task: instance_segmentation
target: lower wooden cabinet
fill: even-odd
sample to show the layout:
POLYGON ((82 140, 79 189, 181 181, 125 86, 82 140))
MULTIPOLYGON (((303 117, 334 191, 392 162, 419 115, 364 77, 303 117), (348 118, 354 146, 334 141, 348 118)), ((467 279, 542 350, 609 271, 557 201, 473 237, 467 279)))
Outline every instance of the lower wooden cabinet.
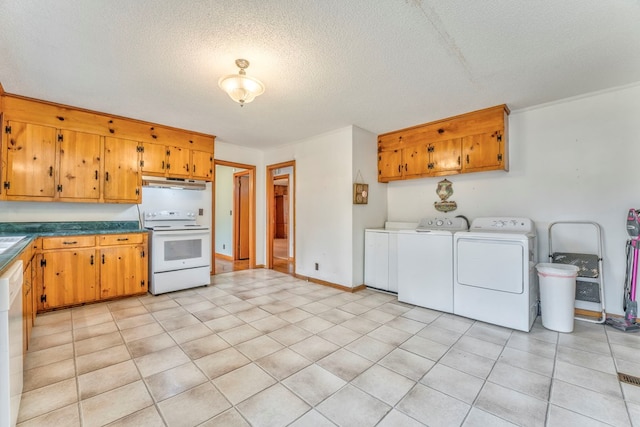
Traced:
POLYGON ((42 250, 36 257, 37 279, 37 311, 43 311, 123 296, 146 293, 148 272, 147 261, 147 235, 143 233, 122 233, 124 234, 52 237, 42 237, 42 250))

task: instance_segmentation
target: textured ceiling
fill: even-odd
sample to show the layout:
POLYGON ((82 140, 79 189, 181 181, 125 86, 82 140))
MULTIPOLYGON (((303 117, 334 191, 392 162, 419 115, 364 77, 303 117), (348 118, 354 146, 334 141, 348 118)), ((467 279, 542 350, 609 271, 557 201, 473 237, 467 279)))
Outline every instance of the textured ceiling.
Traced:
POLYGON ((352 124, 377 134, 506 102, 512 110, 640 81, 640 0, 480 0, 188 0, 0 0, 0 82, 7 92, 217 135, 221 141, 257 148, 275 147, 352 124), (233 60, 242 57, 252 62, 247 73, 265 82, 266 92, 242 109, 217 87, 219 76, 238 72, 233 60))

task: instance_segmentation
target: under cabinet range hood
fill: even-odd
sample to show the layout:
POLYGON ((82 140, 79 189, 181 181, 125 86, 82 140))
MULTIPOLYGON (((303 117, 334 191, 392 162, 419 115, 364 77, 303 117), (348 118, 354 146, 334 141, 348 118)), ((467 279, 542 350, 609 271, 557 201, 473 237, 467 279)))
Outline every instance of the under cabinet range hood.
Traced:
POLYGON ((191 190, 199 190, 201 191, 206 189, 206 181, 202 181, 189 179, 172 178, 149 176, 142 176, 142 185, 148 187, 176 189, 191 190))

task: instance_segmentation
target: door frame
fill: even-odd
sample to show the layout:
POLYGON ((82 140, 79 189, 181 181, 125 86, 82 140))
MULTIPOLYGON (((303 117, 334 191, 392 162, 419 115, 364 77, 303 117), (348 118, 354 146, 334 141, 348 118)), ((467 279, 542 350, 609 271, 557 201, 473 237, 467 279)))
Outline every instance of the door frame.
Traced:
POLYGON ((290 219, 292 222, 292 231, 289 237, 292 241, 293 255, 291 258, 293 261, 293 273, 294 277, 296 267, 295 263, 296 245, 296 209, 295 194, 297 186, 295 160, 279 163, 266 166, 266 209, 267 213, 266 230, 266 267, 273 270, 273 237, 275 226, 274 186, 273 182, 274 178, 273 172, 277 169, 288 167, 292 167, 292 171, 290 175, 289 187, 293 181, 294 191, 289 191, 292 208, 290 212, 290 219))
MULTIPOLYGON (((234 180, 234 200, 233 204, 234 213, 232 238, 233 246, 232 248, 234 261, 240 260, 239 256, 240 224, 240 216, 239 214, 241 202, 241 195, 239 191, 237 179, 243 176, 247 176, 250 183, 251 178, 250 173, 247 169, 233 174, 234 180)), ((251 198, 250 192, 247 198, 251 198)), ((248 220, 250 223, 250 216, 248 220)))
POLYGON ((248 170, 249 174, 249 268, 252 269, 256 267, 256 166, 252 165, 214 159, 212 194, 212 214, 211 269, 212 274, 215 274, 215 201, 216 165, 225 166, 235 168, 248 170))

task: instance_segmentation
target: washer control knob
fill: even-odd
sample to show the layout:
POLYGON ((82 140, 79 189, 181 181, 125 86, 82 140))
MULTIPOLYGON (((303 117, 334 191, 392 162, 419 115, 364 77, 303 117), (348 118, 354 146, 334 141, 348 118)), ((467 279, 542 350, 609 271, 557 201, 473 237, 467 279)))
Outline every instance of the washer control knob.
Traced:
POLYGON ((437 220, 436 223, 437 226, 442 226, 444 223, 444 221, 442 220, 437 220))

